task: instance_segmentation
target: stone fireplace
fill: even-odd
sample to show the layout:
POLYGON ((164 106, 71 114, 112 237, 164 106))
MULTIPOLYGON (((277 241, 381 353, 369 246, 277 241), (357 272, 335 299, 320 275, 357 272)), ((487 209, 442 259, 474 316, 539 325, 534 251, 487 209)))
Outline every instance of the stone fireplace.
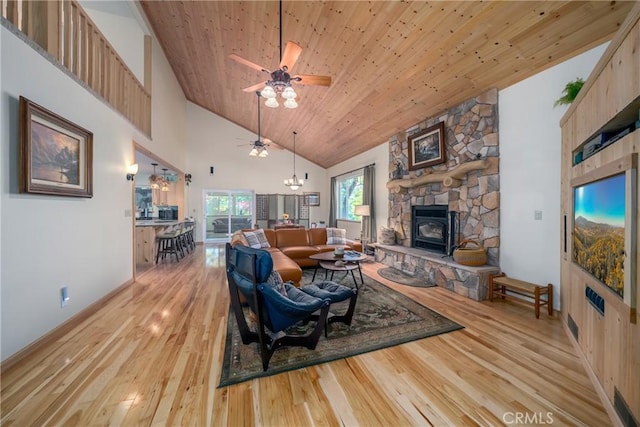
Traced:
POLYGON ((389 141, 390 158, 389 169, 389 228, 396 230, 396 245, 383 246, 376 254, 377 260, 412 274, 423 275, 439 285, 474 299, 486 299, 488 275, 499 271, 499 201, 498 89, 492 89, 478 97, 470 99, 393 137, 389 141), (414 133, 433 126, 444 121, 444 144, 446 159, 444 163, 410 171, 408 161, 409 137, 414 133), (487 250, 487 266, 479 267, 460 266, 451 259, 452 247, 466 239, 475 240, 487 250))

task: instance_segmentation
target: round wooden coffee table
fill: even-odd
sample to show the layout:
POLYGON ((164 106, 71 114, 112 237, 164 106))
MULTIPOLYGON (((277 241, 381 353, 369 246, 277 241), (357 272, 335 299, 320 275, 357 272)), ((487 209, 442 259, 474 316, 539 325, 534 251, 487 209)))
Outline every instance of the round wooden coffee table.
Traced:
POLYGON ((364 284, 363 276, 360 266, 360 262, 368 258, 366 254, 354 251, 345 251, 344 257, 336 257, 333 251, 329 251, 312 255, 308 258, 318 260, 312 280, 314 281, 319 266, 325 270, 325 278, 326 280, 330 270, 331 274, 330 280, 333 280, 333 276, 336 271, 350 272, 357 289, 358 287, 358 283, 355 276, 354 271, 357 270, 360 276, 361 284, 364 284), (334 263, 337 261, 342 261, 346 264, 338 266, 334 263))

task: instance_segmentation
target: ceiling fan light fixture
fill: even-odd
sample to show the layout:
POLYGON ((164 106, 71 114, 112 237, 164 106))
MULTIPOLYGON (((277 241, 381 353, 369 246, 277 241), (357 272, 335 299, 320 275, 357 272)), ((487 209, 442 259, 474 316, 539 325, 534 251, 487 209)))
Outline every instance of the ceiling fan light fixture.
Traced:
POLYGON ((294 109, 298 107, 298 105, 295 99, 291 98, 290 99, 286 99, 284 103, 283 104, 285 108, 294 109))
POLYGON ((276 97, 276 92, 273 87, 268 84, 267 84, 263 90, 261 92, 261 96, 267 99, 271 99, 276 97))
POLYGON ((265 103, 266 106, 272 108, 276 108, 280 105, 279 104, 275 98, 268 98, 265 103))
POLYGON ((252 149, 249 154, 251 156, 258 156, 259 153, 256 147, 252 148, 252 149))
POLYGON ((264 84, 264 88, 258 92, 260 96, 264 97, 267 101, 265 105, 271 108, 277 108, 279 105, 275 99, 279 94, 285 100, 290 100, 293 102, 284 103, 285 108, 293 109, 299 105, 294 100, 297 96, 296 92, 291 86, 292 82, 309 85, 326 86, 331 86, 331 77, 327 76, 305 75, 292 75, 290 71, 298 60, 303 48, 290 40, 283 49, 282 34, 282 19, 283 15, 282 4, 282 0, 279 0, 279 40, 280 62, 279 68, 271 71, 235 54, 231 54, 230 58, 239 63, 262 72, 267 73, 271 76, 266 82, 257 84, 244 89, 245 92, 250 92, 258 88, 264 84))
POLYGON ((283 91, 281 95, 282 97, 283 98, 289 100, 289 99, 293 99, 297 97, 297 95, 293 88, 291 86, 287 86, 283 91))
POLYGON ((265 147, 259 152, 258 157, 264 158, 268 156, 269 154, 265 147))

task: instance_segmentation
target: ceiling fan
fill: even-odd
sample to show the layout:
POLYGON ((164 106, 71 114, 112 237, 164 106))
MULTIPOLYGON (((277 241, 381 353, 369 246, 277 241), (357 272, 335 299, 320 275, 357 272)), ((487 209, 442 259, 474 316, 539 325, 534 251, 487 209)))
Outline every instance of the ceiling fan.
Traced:
POLYGON ((297 104, 295 100, 297 96, 291 85, 293 83, 304 85, 309 85, 330 86, 331 82, 331 76, 307 75, 291 75, 290 71, 298 60, 303 48, 296 43, 289 41, 282 52, 282 1, 280 1, 279 27, 280 43, 280 61, 279 68, 274 71, 270 71, 266 68, 252 62, 235 54, 231 54, 230 58, 237 62, 259 71, 269 73, 270 79, 243 89, 246 92, 252 92, 257 90, 261 90, 261 95, 267 99, 264 105, 274 108, 279 105, 276 99, 278 93, 285 99, 284 106, 287 108, 296 108, 297 104))
MULTIPOLYGON (((271 141, 270 139, 261 137, 260 118, 260 100, 261 94, 258 90, 256 92, 258 103, 258 139, 254 141, 249 143, 252 148, 249 154, 251 156, 263 157, 267 157, 269 153, 266 148, 283 149, 281 146, 271 141)), ((244 146, 247 144, 241 144, 238 146, 244 146)))

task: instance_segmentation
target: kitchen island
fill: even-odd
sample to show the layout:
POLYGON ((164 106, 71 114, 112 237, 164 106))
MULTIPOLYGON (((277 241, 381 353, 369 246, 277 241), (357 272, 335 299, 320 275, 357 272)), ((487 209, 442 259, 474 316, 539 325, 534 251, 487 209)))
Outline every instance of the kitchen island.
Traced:
POLYGON ((139 265, 151 264, 155 263, 156 251, 156 238, 157 234, 161 233, 167 229, 189 222, 190 221, 162 220, 137 220, 135 225, 136 229, 135 233, 136 239, 136 264, 139 265))

